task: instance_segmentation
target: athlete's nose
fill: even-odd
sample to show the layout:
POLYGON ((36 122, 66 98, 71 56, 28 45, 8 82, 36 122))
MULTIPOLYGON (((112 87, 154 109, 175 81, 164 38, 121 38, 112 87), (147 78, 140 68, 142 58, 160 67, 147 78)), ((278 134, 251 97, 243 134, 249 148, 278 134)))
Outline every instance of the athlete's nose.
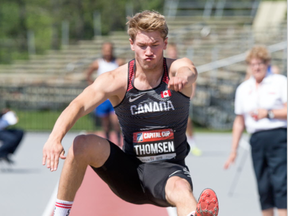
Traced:
POLYGON ((151 47, 149 46, 147 46, 145 54, 149 56, 154 54, 153 53, 153 52, 151 47))

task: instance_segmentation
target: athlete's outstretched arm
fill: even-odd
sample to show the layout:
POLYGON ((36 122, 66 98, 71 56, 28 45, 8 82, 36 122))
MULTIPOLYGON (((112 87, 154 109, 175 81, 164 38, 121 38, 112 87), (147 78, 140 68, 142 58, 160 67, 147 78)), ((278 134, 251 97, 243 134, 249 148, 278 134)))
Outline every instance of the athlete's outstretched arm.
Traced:
POLYGON ((65 159, 63 146, 62 146, 61 142, 66 133, 68 132, 79 118, 89 113, 96 107, 107 99, 115 97, 117 91, 117 87, 119 90, 119 80, 117 80, 113 74, 114 70, 110 73, 105 73, 97 78, 94 83, 86 88, 79 96, 75 98, 61 114, 57 120, 49 137, 43 148, 43 158, 42 163, 48 167, 51 171, 55 171, 57 169, 59 161, 59 156, 61 159, 65 159))
POLYGON ((180 91, 184 94, 190 97, 192 90, 192 84, 196 81, 197 77, 197 71, 192 61, 187 58, 181 58, 183 59, 178 59, 174 61, 171 65, 169 72, 169 75, 170 79, 168 84, 168 88, 169 88, 176 91, 180 91))

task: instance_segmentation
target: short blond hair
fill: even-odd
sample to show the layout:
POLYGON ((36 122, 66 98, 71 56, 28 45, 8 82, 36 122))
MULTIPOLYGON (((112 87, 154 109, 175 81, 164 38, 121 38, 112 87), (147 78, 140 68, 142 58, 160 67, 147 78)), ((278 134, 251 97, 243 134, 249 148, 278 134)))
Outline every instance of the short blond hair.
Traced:
POLYGON ((133 42, 139 30, 142 31, 148 32, 155 31, 159 31, 164 41, 167 37, 168 33, 168 27, 166 22, 165 17, 158 12, 156 11, 152 11, 146 10, 144 11, 136 14, 132 17, 128 17, 128 22, 125 24, 129 26, 127 32, 133 42))
POLYGON ((255 47, 254 45, 250 51, 249 50, 247 55, 246 58, 246 62, 249 63, 250 63, 251 60, 255 58, 262 60, 265 63, 269 63, 271 59, 271 56, 267 48, 265 47, 267 46, 259 45, 255 45, 255 47))

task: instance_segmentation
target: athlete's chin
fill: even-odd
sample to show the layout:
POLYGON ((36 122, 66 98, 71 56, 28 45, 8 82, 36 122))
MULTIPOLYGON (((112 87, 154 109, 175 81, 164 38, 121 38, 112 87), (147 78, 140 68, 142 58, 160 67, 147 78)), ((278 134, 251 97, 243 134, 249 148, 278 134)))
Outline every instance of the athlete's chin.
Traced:
POLYGON ((150 70, 152 70, 157 66, 153 63, 149 62, 148 64, 146 63, 143 64, 143 69, 150 70))

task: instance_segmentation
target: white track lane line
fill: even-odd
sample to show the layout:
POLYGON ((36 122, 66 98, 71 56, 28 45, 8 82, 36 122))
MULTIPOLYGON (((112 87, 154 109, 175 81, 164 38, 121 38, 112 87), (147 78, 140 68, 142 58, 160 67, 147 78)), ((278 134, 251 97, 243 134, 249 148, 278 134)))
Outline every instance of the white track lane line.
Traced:
POLYGON ((51 215, 53 211, 57 196, 58 186, 59 181, 58 183, 57 181, 56 187, 55 187, 53 192, 47 205, 44 212, 43 212, 42 216, 51 216, 51 215))

